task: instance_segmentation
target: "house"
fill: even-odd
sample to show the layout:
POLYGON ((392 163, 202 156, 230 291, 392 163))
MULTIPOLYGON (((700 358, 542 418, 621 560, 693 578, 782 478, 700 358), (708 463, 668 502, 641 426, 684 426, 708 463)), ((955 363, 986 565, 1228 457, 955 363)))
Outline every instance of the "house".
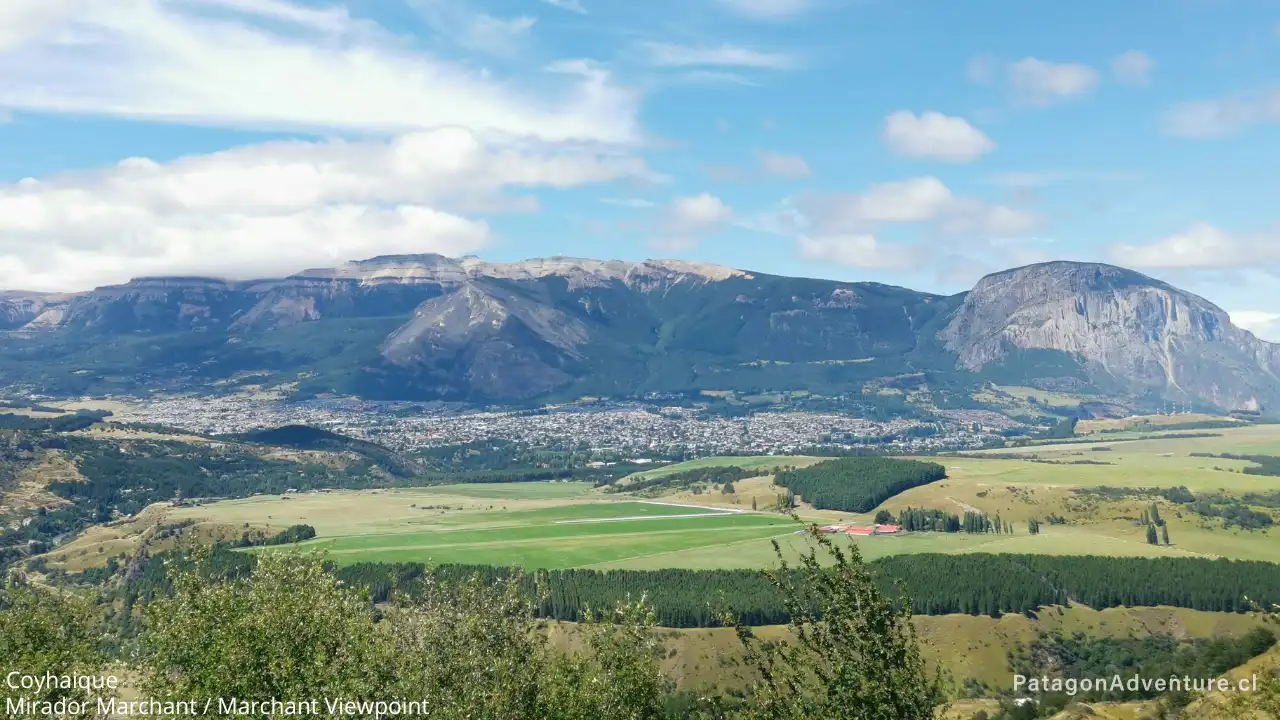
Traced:
POLYGON ((820 528, 821 532, 829 534, 839 533, 844 531, 846 527, 839 525, 831 525, 820 528))
POLYGON ((898 533, 902 529, 897 525, 880 524, 875 526, 875 534, 879 535, 892 534, 898 533))
POLYGON ((865 527, 848 527, 845 531, 847 535, 854 536, 871 536, 875 534, 875 528, 865 527))

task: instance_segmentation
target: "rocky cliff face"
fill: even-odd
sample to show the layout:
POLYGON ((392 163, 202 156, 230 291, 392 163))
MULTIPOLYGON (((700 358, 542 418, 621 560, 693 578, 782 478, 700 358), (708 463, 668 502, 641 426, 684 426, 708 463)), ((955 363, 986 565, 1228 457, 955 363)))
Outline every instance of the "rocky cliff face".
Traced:
POLYGON ((1093 379, 1126 386, 1137 395, 1152 391, 1176 398, 1204 401, 1224 408, 1257 410, 1261 405, 1280 403, 1280 346, 1260 341, 1249 332, 1233 327, 1226 312, 1204 299, 1138 273, 1109 265, 1058 262, 1035 265, 990 275, 976 285, 941 334, 945 348, 957 354, 960 366, 974 370, 1005 359, 1015 350, 1053 350, 1078 358, 1093 379))
POLYGON ((69 295, 46 293, 37 293, 17 291, 0 291, 0 331, 19 329, 30 325, 34 328, 54 326, 60 323, 69 295))
POLYGON ((449 293, 423 303, 409 320, 387 338, 380 348, 382 358, 393 367, 432 380, 439 387, 466 387, 485 397, 522 400, 548 393, 572 379, 572 369, 584 359, 583 347, 588 341, 591 332, 582 320, 502 286, 481 280, 472 280, 449 293))

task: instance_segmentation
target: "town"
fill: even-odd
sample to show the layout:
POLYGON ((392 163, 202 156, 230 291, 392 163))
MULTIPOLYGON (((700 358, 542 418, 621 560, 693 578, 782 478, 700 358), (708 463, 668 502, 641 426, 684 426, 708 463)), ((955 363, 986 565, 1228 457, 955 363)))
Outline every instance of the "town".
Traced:
POLYGON ((219 435, 294 424, 311 425, 381 444, 400 451, 495 440, 518 442, 537 447, 581 449, 644 456, 698 456, 730 453, 756 455, 796 453, 819 446, 887 446, 903 452, 921 453, 982 447, 1001 437, 996 432, 1018 424, 996 413, 976 411, 945 411, 929 422, 911 419, 871 420, 835 413, 764 411, 741 417, 708 416, 694 408, 607 402, 546 408, 534 411, 459 411, 425 404, 330 400, 291 402, 224 396, 143 401, 116 412, 112 420, 161 425, 204 434, 219 435))

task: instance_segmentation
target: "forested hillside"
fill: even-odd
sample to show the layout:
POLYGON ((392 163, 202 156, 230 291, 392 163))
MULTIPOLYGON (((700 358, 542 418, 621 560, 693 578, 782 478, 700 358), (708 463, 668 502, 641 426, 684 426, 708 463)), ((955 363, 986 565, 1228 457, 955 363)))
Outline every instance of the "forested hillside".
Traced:
POLYGON ((793 469, 777 474, 775 483, 802 497, 804 501, 817 508, 854 512, 869 512, 886 500, 906 490, 946 478, 945 468, 935 463, 878 457, 849 457, 824 462, 805 468, 793 469))

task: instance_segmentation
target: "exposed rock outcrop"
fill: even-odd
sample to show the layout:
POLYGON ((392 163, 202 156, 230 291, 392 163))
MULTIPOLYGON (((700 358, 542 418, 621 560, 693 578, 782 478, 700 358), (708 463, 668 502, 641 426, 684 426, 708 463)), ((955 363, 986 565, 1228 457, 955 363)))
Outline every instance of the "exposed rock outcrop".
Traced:
POLYGON ((1055 262, 1010 270, 985 277, 974 287, 941 335, 946 348, 957 354, 961 366, 974 371, 1009 356, 1011 349, 1059 351, 1078 357, 1094 377, 1104 377, 1139 394, 1148 391, 1208 402, 1225 408, 1255 410, 1263 403, 1280 403, 1280 346, 1267 343, 1232 325, 1227 314, 1209 301, 1133 271, 1107 265, 1055 262))

